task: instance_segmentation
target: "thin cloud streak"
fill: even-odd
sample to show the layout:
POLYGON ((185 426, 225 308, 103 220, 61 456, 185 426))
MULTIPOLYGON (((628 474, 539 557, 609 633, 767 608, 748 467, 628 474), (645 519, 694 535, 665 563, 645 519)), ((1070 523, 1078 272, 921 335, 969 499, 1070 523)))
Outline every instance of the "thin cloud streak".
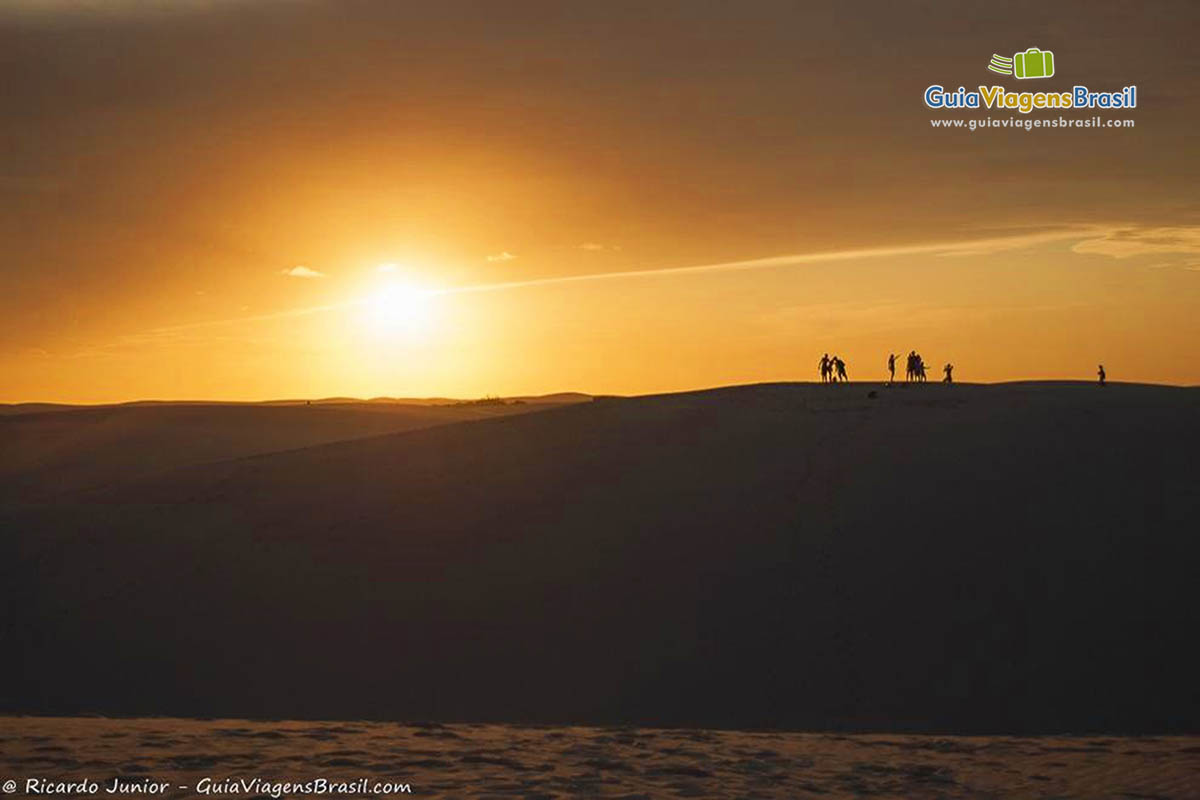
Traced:
MULTIPOLYGON (((1107 232, 1111 228, 1098 226, 1079 226, 1032 234, 961 241, 795 254, 701 265, 560 276, 429 290, 428 294, 433 296, 491 292, 555 285, 628 279, 685 276, 712 273, 771 269, 808 264, 917 255, 970 256, 992 254, 1051 242, 1092 237, 1107 232)), ((136 336, 155 338, 191 330, 307 316, 365 305, 369 301, 361 300, 292 309, 258 315, 196 322, 155 328, 136 336)))
POLYGON ((756 259, 693 266, 621 271, 568 276, 559 276, 436 290, 430 294, 454 294, 497 291, 549 285, 619 279, 625 279, 767 269, 816 263, 914 255, 986 255, 1056 241, 1082 238, 1095 235, 1106 230, 1095 225, 1051 232, 950 243, 930 243, 913 245, 785 255, 756 259))
POLYGON ((186 323, 178 325, 166 326, 150 329, 146 334, 164 334, 196 329, 243 323, 266 321, 304 316, 331 311, 341 310, 347 308, 366 304, 367 300, 356 300, 347 302, 291 309, 258 315, 186 323))

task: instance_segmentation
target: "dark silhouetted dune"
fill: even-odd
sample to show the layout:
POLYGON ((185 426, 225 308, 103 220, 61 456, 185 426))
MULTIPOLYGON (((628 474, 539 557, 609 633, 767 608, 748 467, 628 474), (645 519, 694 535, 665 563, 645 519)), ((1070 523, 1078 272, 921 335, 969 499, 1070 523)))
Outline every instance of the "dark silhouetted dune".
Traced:
POLYGON ((43 506, 7 509, 1 566, 6 600, 2 706, 12 710, 294 717, 652 723, 717 727, 1015 732, 1200 730, 1196 590, 1200 390, 1165 387, 1060 383, 915 387, 767 385, 598 402, 161 471, 43 506))
POLYGON ((135 403, 106 406, 9 406, 10 412, 0 416, 0 499, 23 501, 114 482, 175 467, 382 434, 544 408, 540 406, 447 407, 416 403, 320 402, 307 406, 302 400, 268 404, 208 403, 135 403))

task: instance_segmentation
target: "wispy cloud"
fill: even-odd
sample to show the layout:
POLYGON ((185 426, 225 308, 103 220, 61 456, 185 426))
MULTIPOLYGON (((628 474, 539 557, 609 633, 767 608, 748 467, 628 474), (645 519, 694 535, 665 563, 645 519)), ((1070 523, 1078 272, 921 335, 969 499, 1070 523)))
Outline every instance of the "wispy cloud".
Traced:
POLYGON ((949 257, 962 256, 987 256, 1038 245, 1067 240, 1101 236, 1107 233, 1111 228, 1099 225, 1071 225, 1017 234, 1010 234, 957 242, 943 248, 937 248, 936 255, 949 257))
POLYGON ((1200 254, 1200 226, 1148 227, 1125 226, 1111 228, 1100 235, 1084 239, 1074 244, 1071 249, 1074 253, 1104 255, 1119 259, 1150 254, 1178 253, 1189 254, 1200 254))
MULTIPOLYGON (((157 327, 121 336, 106 344, 93 345, 73 354, 71 358, 80 358, 143 346, 201 342, 206 341, 205 336, 212 337, 212 334, 201 334, 205 330, 266 321, 296 318, 314 314, 341 310, 358 305, 363 305, 364 301, 357 301, 317 306, 295 308, 261 314, 208 320, 157 327)), ((242 313, 250 311, 250 306, 240 306, 242 313)))
MULTIPOLYGON (((589 282, 649 278, 670 278, 712 273, 784 268, 811 264, 919 255, 942 256, 969 256, 988 255, 1061 241, 1094 242, 1107 241, 1116 229, 1102 226, 1068 226, 1060 229, 980 239, 781 255, 764 258, 697 265, 545 277, 514 281, 453 287, 429 291, 430 295, 446 295, 513 290, 530 287, 589 282)), ((161 338, 205 328, 291 318, 341 310, 365 304, 361 300, 289 309, 262 314, 160 327, 143 333, 140 337, 161 338)), ((1178 248, 1187 237, 1161 234, 1156 246, 1178 248)), ((1071 250, 1085 253, 1098 252, 1094 249, 1079 249, 1077 245, 1071 250)), ((1161 228, 1156 230, 1184 231, 1197 229, 1161 228)), ((505 252, 499 260, 510 260, 515 257, 505 252)), ((1200 271, 1200 263, 1186 267, 1200 271)), ((1170 252, 1193 252, 1173 248, 1170 252)))
POLYGON ((595 242, 585 242, 579 246, 582 250, 595 252, 610 251, 618 252, 621 250, 621 246, 617 245, 607 245, 595 242))
POLYGON ((308 279, 325 277, 325 273, 300 265, 288 269, 281 270, 281 274, 291 277, 302 278, 308 279))
POLYGON ((1027 234, 961 241, 924 243, 920 244, 784 255, 755 259, 690 266, 658 268, 548 277, 454 288, 440 291, 447 294, 504 290, 545 285, 635 278, 680 276, 707 273, 768 269, 819 263, 917 255, 988 255, 1052 242, 1095 236, 1103 230, 1097 226, 1073 226, 1066 228, 1027 234))
POLYGON ((507 251, 502 252, 497 254, 491 254, 486 256, 486 260, 489 262, 504 262, 513 260, 518 257, 507 251))

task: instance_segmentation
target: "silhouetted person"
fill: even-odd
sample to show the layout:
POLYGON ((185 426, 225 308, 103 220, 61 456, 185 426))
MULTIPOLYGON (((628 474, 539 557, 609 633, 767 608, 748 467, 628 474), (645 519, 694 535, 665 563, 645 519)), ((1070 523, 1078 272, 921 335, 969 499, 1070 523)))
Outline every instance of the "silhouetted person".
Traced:
POLYGON ((889 379, 888 384, 890 385, 894 383, 895 369, 895 363, 896 357, 894 353, 890 353, 887 362, 889 374, 889 379))
POLYGON ((824 353, 819 362, 819 366, 822 384, 829 381, 832 365, 828 354, 824 353))
POLYGON ((835 356, 833 360, 836 368, 837 376, 837 380, 840 382, 844 382, 848 380, 845 368, 846 366, 845 362, 840 357, 835 356))
POLYGON ((926 382, 925 363, 920 355, 914 351, 911 355, 913 380, 919 382, 926 382))
POLYGON ((1100 386, 1105 386, 1106 382, 1106 372, 1104 367, 1101 363, 1098 367, 1098 373, 1097 371, 1100 386))
POLYGON ((947 363, 944 367, 943 371, 945 375, 943 382, 948 383, 952 383, 953 381, 952 373, 954 368, 951 363, 947 363))
POLYGON ((909 382, 915 379, 916 375, 916 356, 915 351, 910 351, 907 358, 906 377, 906 382, 909 382))

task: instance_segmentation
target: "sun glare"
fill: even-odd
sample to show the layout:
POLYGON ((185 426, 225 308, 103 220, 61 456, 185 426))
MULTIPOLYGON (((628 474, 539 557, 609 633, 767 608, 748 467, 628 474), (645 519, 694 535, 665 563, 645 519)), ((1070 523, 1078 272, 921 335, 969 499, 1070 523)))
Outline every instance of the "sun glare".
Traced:
POLYGON ((382 287, 369 297, 366 304, 372 329, 377 333, 387 335, 404 334, 408 335, 423 334, 431 328, 433 313, 433 294, 429 291, 405 284, 395 283, 382 287))

